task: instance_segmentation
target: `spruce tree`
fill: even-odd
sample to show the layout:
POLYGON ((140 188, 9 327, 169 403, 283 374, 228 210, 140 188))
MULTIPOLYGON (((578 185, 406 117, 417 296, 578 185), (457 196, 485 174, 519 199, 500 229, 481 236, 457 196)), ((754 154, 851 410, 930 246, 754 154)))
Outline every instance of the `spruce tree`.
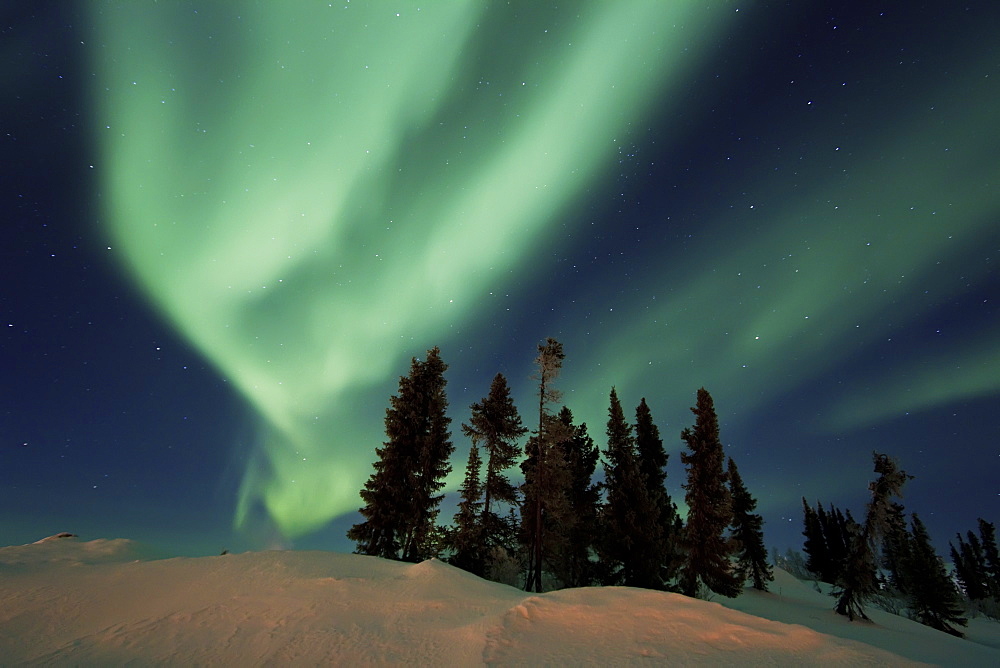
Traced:
POLYGON ((728 458, 728 473, 733 507, 732 536, 736 543, 738 560, 735 572, 741 583, 749 580, 754 588, 760 591, 768 591, 767 583, 774 579, 771 567, 767 560, 767 551, 764 543, 762 527, 763 523, 762 516, 753 512, 758 503, 746 488, 733 459, 728 458))
POLYGON ((963 617, 959 596, 941 560, 934 551, 928 534, 925 527, 916 514, 911 515, 912 538, 907 559, 906 572, 910 578, 905 587, 914 617, 923 624, 959 637, 964 636, 955 626, 967 626, 967 619, 963 617))
POLYGON ((401 448, 387 441, 382 448, 375 448, 378 459, 373 465, 375 470, 359 493, 365 505, 358 510, 366 520, 352 526, 346 536, 357 543, 355 553, 399 560, 400 537, 403 531, 406 505, 405 490, 407 473, 406 460, 401 448))
POLYGON ((910 561, 910 554, 912 538, 907 528, 902 504, 893 502, 889 507, 887 529, 883 542, 881 563, 888 573, 888 585, 894 591, 904 595, 908 593, 909 579, 906 571, 907 565, 910 561))
POLYGON ((825 517, 821 514, 820 519, 828 549, 831 569, 829 582, 832 584, 836 582, 844 568, 848 555, 849 536, 851 532, 850 527, 857 524, 851 515, 849 510, 844 513, 834 505, 830 504, 829 510, 825 512, 825 517))
POLYGON ((805 566, 808 571, 814 574, 817 579, 833 584, 828 579, 831 568, 829 550, 817 510, 811 507, 803 496, 802 500, 804 517, 804 529, 802 533, 805 538, 802 551, 807 555, 805 566))
POLYGON ((956 534, 958 548, 951 544, 951 554, 956 576, 967 598, 974 603, 991 599, 1000 603, 1000 555, 998 551, 994 525, 979 517, 978 521, 979 535, 970 530, 967 534, 967 541, 962 538, 961 534, 956 534))
POLYGON ((659 547, 661 566, 661 579, 663 583, 671 582, 675 577, 680 561, 679 543, 682 529, 682 524, 676 508, 666 488, 668 455, 665 450, 657 427, 653 421, 651 413, 644 397, 636 409, 635 436, 637 455, 640 469, 650 497, 654 498, 658 511, 661 542, 659 547))
POLYGON ((647 478, 643 475, 637 457, 636 446, 631 427, 626 421, 616 390, 612 387, 610 395, 609 417, 607 425, 607 448, 604 452, 605 485, 607 498, 602 514, 602 527, 599 551, 606 583, 648 588, 663 588, 661 569, 663 561, 663 544, 659 515, 658 498, 650 493, 647 478))
POLYGON ((823 574, 822 580, 832 584, 836 582, 840 575, 847 555, 847 539, 844 526, 838 516, 836 508, 831 504, 829 511, 825 510, 822 504, 817 501, 817 516, 822 529, 827 551, 826 568, 823 574))
POLYGON ((448 562, 458 567, 480 576, 484 575, 484 556, 487 550, 483 539, 484 528, 482 524, 483 489, 480 479, 481 461, 478 448, 474 442, 470 448, 464 481, 459 490, 460 500, 454 520, 454 529, 451 533, 449 543, 453 553, 448 562))
POLYGON ((911 477, 897 467, 896 462, 887 456, 876 452, 873 456, 875 472, 881 475, 869 485, 871 499, 868 504, 864 525, 854 525, 850 527, 849 554, 838 582, 838 601, 835 608, 838 614, 846 616, 853 621, 857 617, 868 620, 863 605, 878 592, 876 551, 887 528, 890 502, 893 497, 900 496, 903 484, 911 477))
POLYGON ((697 394, 697 405, 691 409, 696 417, 695 426, 682 431, 681 436, 691 452, 681 452, 681 460, 687 467, 686 502, 689 509, 683 544, 685 550, 679 582, 681 592, 692 597, 698 595, 699 582, 712 591, 728 597, 735 597, 742 591, 742 585, 734 574, 730 560, 731 548, 723 533, 732 521, 732 502, 724 470, 724 455, 719 433, 718 421, 711 395, 702 387, 697 394))
POLYGON ((463 433, 470 438, 475 446, 481 446, 485 454, 486 472, 483 487, 483 500, 480 523, 482 528, 485 554, 493 555, 512 552, 515 531, 508 514, 499 512, 500 504, 506 504, 511 507, 517 503, 517 489, 510 481, 505 472, 515 464, 520 453, 517 441, 527 433, 511 397, 507 381, 503 374, 498 373, 492 381, 488 396, 471 406, 471 417, 469 423, 462 425, 463 433))
POLYGON ((967 534, 970 542, 965 542, 960 534, 956 535, 958 542, 958 549, 951 545, 951 553, 955 569, 956 576, 964 591, 967 598, 971 601, 979 601, 988 598, 989 592, 985 563, 980 542, 974 533, 970 531, 967 534))
POLYGON ((445 484, 445 479, 451 471, 450 457, 454 450, 449 428, 452 419, 446 416, 448 403, 445 391, 446 382, 443 376, 448 367, 440 358, 440 349, 436 347, 428 351, 425 361, 419 368, 419 406, 421 410, 423 430, 417 433, 419 446, 416 471, 411 473, 411 493, 414 498, 412 520, 402 545, 403 561, 418 562, 436 555, 435 551, 429 548, 428 542, 435 527, 440 504, 444 497, 441 491, 445 484))
POLYGON ((567 472, 567 511, 565 521, 546 529, 561 534, 555 550, 550 550, 551 557, 548 561, 556 577, 567 587, 577 587, 588 586, 594 583, 594 566, 590 557, 596 536, 594 529, 598 522, 598 506, 600 498, 600 486, 592 482, 599 456, 598 448, 588 433, 587 424, 573 425, 573 413, 565 405, 557 416, 570 436, 558 444, 567 472))
POLYGON ((563 425, 550 411, 548 406, 560 400, 561 394, 552 384, 558 376, 565 356, 561 342, 549 337, 544 345, 539 344, 535 361, 538 370, 534 378, 539 381, 538 429, 525 446, 526 459, 521 465, 524 475, 522 513, 522 540, 528 556, 525 589, 542 592, 542 573, 546 556, 546 542, 545 525, 551 523, 566 512, 566 473, 561 451, 556 445, 570 436, 563 425))
POLYGON ((360 511, 365 520, 351 527, 346 536, 356 542, 358 553, 415 562, 436 555, 435 522, 443 495, 437 494, 444 485, 444 478, 451 470, 449 458, 453 449, 450 439, 444 372, 448 366, 440 359, 440 350, 436 347, 428 351, 424 362, 412 358, 409 376, 400 378, 398 394, 391 397, 385 420, 387 440, 376 452, 380 458, 374 464, 375 470, 360 493, 365 504, 360 511))
POLYGON ((1000 554, 997 543, 995 525, 979 517, 978 524, 981 548, 983 559, 984 573, 987 584, 987 589, 991 598, 1000 602, 1000 554))

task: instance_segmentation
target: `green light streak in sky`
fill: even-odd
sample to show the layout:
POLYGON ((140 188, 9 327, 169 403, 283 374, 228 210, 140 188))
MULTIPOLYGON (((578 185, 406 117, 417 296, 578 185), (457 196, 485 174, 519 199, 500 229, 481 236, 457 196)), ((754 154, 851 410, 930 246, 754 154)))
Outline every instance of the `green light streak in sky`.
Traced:
MULTIPOLYGON (((573 400, 590 424, 601 424, 611 378, 625 402, 637 403, 640 396, 655 397, 654 415, 675 425, 689 425, 695 387, 708 387, 724 420, 737 421, 791 392, 806 390, 828 395, 830 404, 816 424, 828 434, 840 434, 919 411, 1000 392, 1000 357, 993 332, 966 334, 947 347, 888 358, 868 373, 841 377, 838 371, 879 345, 891 352, 899 332, 932 316, 936 307, 961 299, 970 286, 984 283, 991 268, 981 241, 994 230, 1000 207, 996 194, 1000 168, 993 154, 1000 137, 993 115, 1000 98, 970 105, 968 93, 992 63, 969 67, 969 75, 923 93, 932 103, 914 104, 911 117, 894 119, 891 127, 874 126, 851 146, 829 145, 830 162, 842 168, 789 192, 787 178, 753 174, 732 184, 732 191, 748 193, 744 209, 733 214, 724 200, 715 213, 724 235, 708 234, 671 258, 674 267, 652 266, 632 279, 646 288, 644 298, 615 308, 613 336, 600 337, 599 344, 568 364, 561 383, 578 389, 573 400), (611 368, 594 374, 602 364, 611 368)), ((763 504, 794 508, 799 489, 774 484, 763 504)), ((841 118, 817 118, 816 136, 834 141, 841 118)), ((582 322, 598 296, 565 317, 582 322)), ((678 451, 677 428, 664 430, 665 445, 678 451)), ((822 488, 835 489, 842 483, 821 472, 822 488)), ((773 420, 811 420, 814 416, 771 415, 773 420)))
POLYGON ((452 325, 475 318, 481 298, 500 283, 541 237, 548 223, 613 158, 615 136, 637 117, 654 93, 681 77, 694 58, 685 49, 725 22, 721 11, 705 11, 699 2, 590 3, 549 33, 536 25, 519 40, 492 37, 481 2, 432 2, 419 10, 407 4, 398 14, 382 3, 330 7, 313 3, 221 3, 194 11, 182 3, 104 5, 95 11, 95 104, 101 124, 103 195, 115 249, 156 306, 237 386, 262 417, 263 458, 253 459, 243 482, 236 521, 242 524, 258 501, 286 535, 300 535, 359 505, 358 495, 381 435, 356 417, 360 408, 352 403, 359 392, 405 370, 407 357, 429 347, 452 325), (488 53, 472 58, 485 39, 488 53))

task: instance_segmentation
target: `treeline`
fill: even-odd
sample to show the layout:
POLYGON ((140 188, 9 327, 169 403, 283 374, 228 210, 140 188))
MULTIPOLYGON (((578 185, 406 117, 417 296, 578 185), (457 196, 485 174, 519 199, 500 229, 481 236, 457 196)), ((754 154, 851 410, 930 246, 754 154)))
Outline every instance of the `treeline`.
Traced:
POLYGON ((902 613, 921 623, 959 637, 964 636, 958 627, 967 626, 967 612, 982 613, 994 619, 1000 618, 1000 565, 994 525, 979 518, 977 534, 968 530, 966 539, 957 534, 958 546, 950 544, 953 570, 949 572, 942 558, 936 553, 926 528, 917 513, 910 514, 908 522, 903 504, 890 499, 899 495, 902 485, 910 476, 896 469, 895 462, 876 454, 876 471, 883 474, 871 486, 872 496, 865 523, 856 522, 849 511, 843 512, 831 504, 826 508, 819 502, 813 507, 803 497, 805 569, 817 580, 834 586, 833 593, 838 596, 838 611, 865 618, 863 604, 867 601, 896 614, 902 613))
POLYGON ((628 420, 615 389, 611 387, 603 450, 595 443, 585 422, 578 424, 555 386, 565 357, 561 343, 550 337, 539 349, 535 360, 538 391, 529 431, 512 399, 506 377, 497 373, 484 399, 473 404, 461 431, 471 442, 457 510, 450 526, 438 522, 445 478, 451 471, 452 442, 444 375, 447 368, 437 347, 428 351, 424 361, 414 358, 385 414, 386 440, 378 450, 373 472, 361 491, 363 520, 347 531, 357 553, 414 562, 436 556, 480 576, 535 591, 593 585, 621 585, 675 591, 694 597, 712 592, 733 598, 741 593, 746 582, 763 591, 773 578, 763 538, 762 520, 732 458, 725 458, 712 396, 704 389, 698 390, 693 425, 680 433, 687 446, 680 456, 686 470, 685 499, 689 514, 683 521, 667 489, 667 454, 645 398, 636 406, 634 421, 628 420), (523 484, 512 484, 509 472, 520 459, 523 484), (603 466, 603 481, 594 481, 598 465, 603 466))

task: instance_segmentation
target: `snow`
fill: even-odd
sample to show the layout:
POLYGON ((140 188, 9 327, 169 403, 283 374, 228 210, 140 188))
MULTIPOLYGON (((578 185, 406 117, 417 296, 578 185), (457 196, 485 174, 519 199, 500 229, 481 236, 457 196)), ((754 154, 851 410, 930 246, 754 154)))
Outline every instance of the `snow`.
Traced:
POLYGON ((3 664, 112 665, 129 663, 171 665, 423 665, 446 666, 507 665, 892 665, 1000 666, 1000 624, 979 619, 970 624, 970 640, 957 639, 888 613, 870 609, 874 624, 851 623, 832 612, 833 600, 779 570, 771 593, 748 591, 736 600, 702 601, 668 593, 623 587, 585 588, 533 594, 478 578, 437 560, 408 564, 357 555, 298 551, 253 552, 210 557, 157 559, 151 551, 132 541, 53 538, 29 545, 0 548, 0 657, 3 664))

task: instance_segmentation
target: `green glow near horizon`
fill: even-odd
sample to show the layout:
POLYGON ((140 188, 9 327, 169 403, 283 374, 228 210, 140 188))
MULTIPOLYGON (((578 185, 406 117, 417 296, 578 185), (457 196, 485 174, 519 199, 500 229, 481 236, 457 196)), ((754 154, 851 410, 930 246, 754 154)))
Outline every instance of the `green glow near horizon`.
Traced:
POLYGON ((252 459, 244 477, 236 520, 241 525, 258 502, 287 536, 301 535, 358 506, 358 491, 368 474, 378 435, 356 417, 355 394, 403 371, 417 341, 429 347, 451 326, 474 318, 482 300, 547 233, 547 225, 613 157, 615 137, 694 62, 685 47, 726 23, 722 13, 691 2, 590 3, 558 29, 532 32, 531 39, 490 42, 503 50, 470 58, 485 34, 481 2, 443 2, 391 12, 381 4, 337 6, 224 3, 194 12, 184 5, 127 3, 95 9, 97 86, 94 99, 101 125, 103 195, 115 249, 157 308, 232 381, 260 415, 264 457, 252 459), (477 68, 492 71, 493 81, 482 83, 477 68), (518 66, 510 72, 496 66, 506 58, 518 66))

